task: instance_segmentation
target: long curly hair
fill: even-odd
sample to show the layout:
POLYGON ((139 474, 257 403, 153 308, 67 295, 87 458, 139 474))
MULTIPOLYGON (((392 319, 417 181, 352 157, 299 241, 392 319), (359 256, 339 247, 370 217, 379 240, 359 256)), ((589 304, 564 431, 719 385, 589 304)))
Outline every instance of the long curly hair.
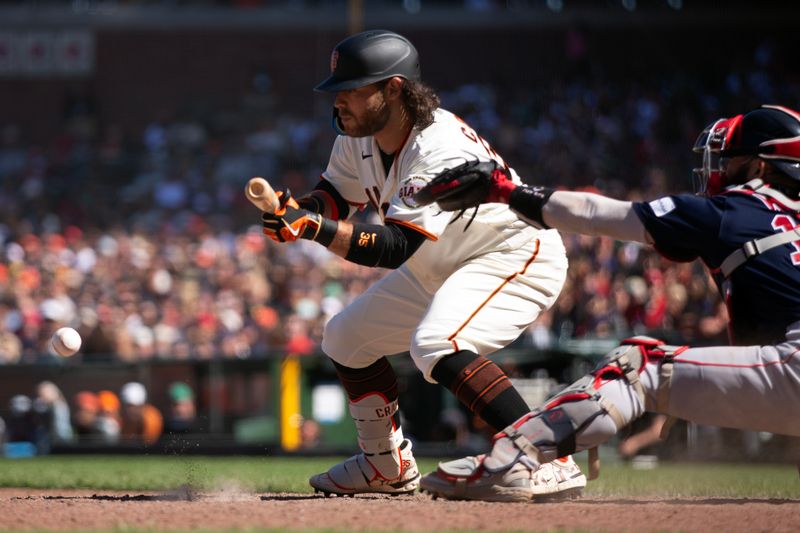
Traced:
POLYGON ((434 112, 440 105, 440 100, 438 96, 432 88, 421 82, 405 79, 402 88, 402 95, 404 104, 409 115, 416 127, 423 129, 430 125, 434 119, 434 112))

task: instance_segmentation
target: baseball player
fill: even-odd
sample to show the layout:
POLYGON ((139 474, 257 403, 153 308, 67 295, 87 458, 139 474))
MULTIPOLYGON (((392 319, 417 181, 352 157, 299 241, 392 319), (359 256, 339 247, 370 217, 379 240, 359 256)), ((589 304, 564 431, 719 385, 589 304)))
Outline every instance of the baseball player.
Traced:
MULTIPOLYGON (((287 190, 279 193, 282 208, 263 216, 264 232, 278 242, 311 238, 352 263, 394 269, 326 324, 321 348, 331 358, 349 398, 349 408, 356 425, 361 453, 310 479, 311 486, 325 494, 410 493, 418 488, 420 476, 413 455, 411 442, 403 435, 398 416, 398 383, 387 356, 408 351, 426 379, 447 386, 463 404, 499 431, 530 410, 502 370, 484 356, 511 343, 557 298, 566 277, 567 261, 560 235, 554 230, 539 230, 523 222, 505 205, 496 204, 480 208, 470 222, 431 206, 415 205, 412 195, 445 168, 467 160, 493 161, 507 170, 511 181, 520 181, 487 142, 459 118, 441 108, 434 92, 420 81, 419 58, 413 45, 403 36, 378 29, 353 35, 335 46, 331 59, 331 75, 315 88, 335 95, 332 120, 338 132, 326 171, 313 191, 295 201, 287 190), (346 222, 357 210, 371 204, 384 223, 346 222)), ((581 492, 587 480, 569 456, 530 473, 528 496, 573 496, 581 492)))
POLYGON ((518 185, 505 169, 490 163, 470 162, 439 176, 415 197, 423 204, 437 200, 443 210, 460 210, 485 202, 502 202, 534 226, 653 244, 662 255, 679 262, 699 258, 707 265, 729 309, 731 346, 700 348, 665 345, 657 339, 638 337, 628 339, 602 359, 592 372, 498 434, 491 453, 483 458, 468 458, 442 464, 437 472, 422 479, 421 487, 443 497, 493 500, 504 499, 527 470, 553 458, 598 446, 647 410, 703 424, 800 436, 800 113, 781 106, 765 106, 743 115, 715 121, 701 134, 694 149, 703 154, 703 166, 695 171, 701 181, 701 195, 676 195, 645 202, 619 201, 598 195, 518 185))

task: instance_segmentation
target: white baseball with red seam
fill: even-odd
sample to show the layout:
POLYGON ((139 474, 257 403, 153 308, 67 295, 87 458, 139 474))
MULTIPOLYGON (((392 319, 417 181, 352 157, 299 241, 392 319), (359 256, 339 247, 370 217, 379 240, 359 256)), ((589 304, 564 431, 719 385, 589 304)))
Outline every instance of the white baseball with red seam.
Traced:
POLYGON ((71 356, 79 350, 82 342, 80 335, 75 329, 68 327, 62 327, 55 331, 51 339, 51 347, 54 352, 62 356, 67 357, 71 356))

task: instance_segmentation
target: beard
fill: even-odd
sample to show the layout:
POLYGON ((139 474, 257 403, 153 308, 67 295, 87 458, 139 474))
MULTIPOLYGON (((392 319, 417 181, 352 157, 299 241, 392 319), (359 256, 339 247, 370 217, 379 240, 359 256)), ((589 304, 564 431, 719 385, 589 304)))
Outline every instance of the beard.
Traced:
POLYGON ((346 125, 342 122, 346 135, 353 137, 363 137, 373 135, 383 129, 389 121, 390 111, 382 97, 379 104, 376 108, 367 109, 363 117, 357 121, 353 115, 348 115, 352 120, 346 125))
POLYGON ((739 167, 733 172, 725 172, 725 181, 726 185, 736 185, 746 183, 748 180, 748 174, 747 169, 743 167, 739 167))
POLYGON ((726 170, 724 178, 724 186, 744 184, 754 177, 751 173, 750 162, 749 160, 747 164, 741 164, 732 169, 730 167, 726 170))

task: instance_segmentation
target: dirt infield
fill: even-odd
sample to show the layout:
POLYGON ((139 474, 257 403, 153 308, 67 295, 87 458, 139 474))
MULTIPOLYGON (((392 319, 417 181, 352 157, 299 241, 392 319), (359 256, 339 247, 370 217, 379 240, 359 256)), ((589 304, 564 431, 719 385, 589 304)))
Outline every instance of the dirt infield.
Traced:
POLYGON ((305 494, 256 494, 239 491, 234 488, 196 495, 184 490, 158 494, 26 489, 0 489, 0 530, 98 530, 121 529, 174 530, 223 530, 269 528, 295 530, 322 528, 349 531, 565 531, 655 531, 800 532, 800 500, 688 499, 663 501, 631 499, 590 499, 558 504, 499 504, 495 503, 435 501, 421 495, 410 497, 386 497, 326 498, 305 494))

